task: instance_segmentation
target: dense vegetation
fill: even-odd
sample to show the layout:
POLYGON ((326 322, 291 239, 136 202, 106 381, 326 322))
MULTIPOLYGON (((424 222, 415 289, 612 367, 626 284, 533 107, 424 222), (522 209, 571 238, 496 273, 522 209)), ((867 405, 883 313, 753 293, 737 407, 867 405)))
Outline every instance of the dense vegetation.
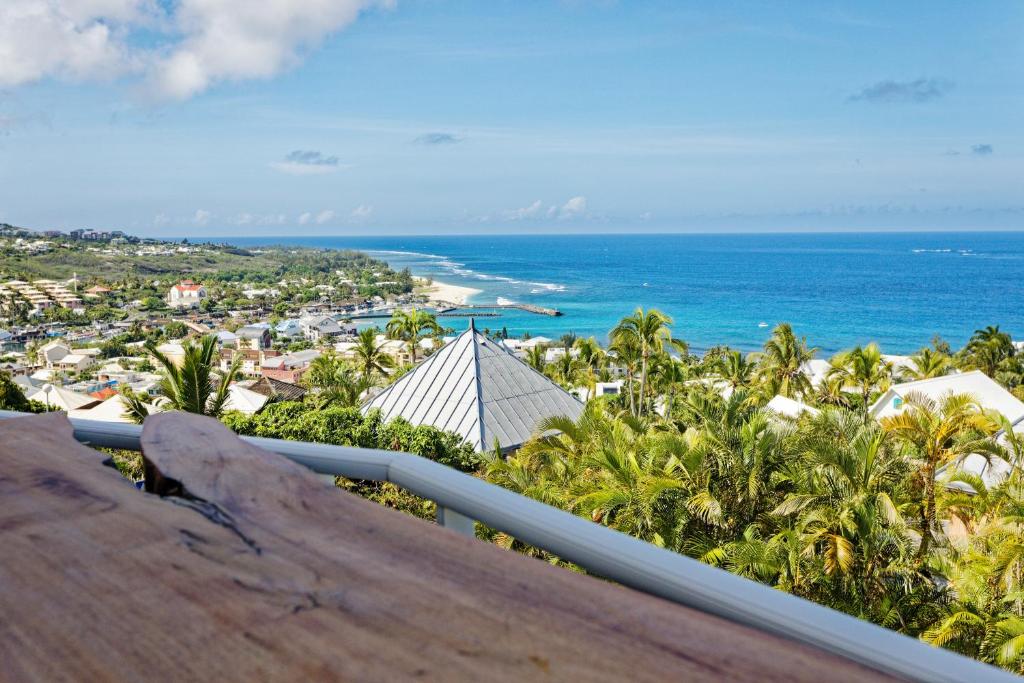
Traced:
POLYGON ((982 412, 970 396, 910 397, 902 414, 878 422, 868 417, 868 406, 894 380, 941 376, 954 368, 982 370, 1020 395, 1023 360, 1006 334, 993 327, 978 331, 966 347, 955 354, 939 340, 913 357, 909 366, 898 371, 870 344, 834 356, 823 382, 814 387, 804 365, 816 353, 786 325, 779 326, 761 352, 748 355, 721 347, 698 359, 668 332, 669 319, 659 313, 638 311, 612 332, 609 353, 589 340, 574 340, 575 357, 568 353, 542 370, 567 386, 588 385, 608 376, 612 361, 626 368, 624 395, 590 401, 580 419, 551 418, 538 428, 560 433, 535 439, 510 458, 491 456, 482 473, 492 482, 729 571, 994 664, 1024 674, 1024 481, 1019 469, 992 487, 956 467, 961 457, 973 453, 1024 464, 1024 440, 1000 415, 982 412), (787 420, 765 409, 767 401, 778 394, 800 400, 821 412, 787 420))

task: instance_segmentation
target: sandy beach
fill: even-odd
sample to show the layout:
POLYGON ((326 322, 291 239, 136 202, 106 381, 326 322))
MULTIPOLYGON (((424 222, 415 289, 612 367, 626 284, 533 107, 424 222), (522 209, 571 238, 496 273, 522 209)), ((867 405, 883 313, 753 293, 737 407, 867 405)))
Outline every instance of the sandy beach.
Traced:
POLYGON ((428 286, 425 279, 418 279, 422 288, 418 288, 417 292, 426 295, 429 301, 433 303, 446 303, 450 304, 463 305, 467 303, 470 297, 480 293, 482 290, 473 288, 453 285, 435 280, 428 286))

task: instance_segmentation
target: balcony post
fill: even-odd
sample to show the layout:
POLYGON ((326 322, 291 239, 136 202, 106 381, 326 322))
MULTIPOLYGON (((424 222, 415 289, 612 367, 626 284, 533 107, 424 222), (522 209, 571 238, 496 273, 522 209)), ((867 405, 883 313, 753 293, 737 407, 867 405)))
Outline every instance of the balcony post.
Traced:
POLYGON ((444 506, 438 505, 436 516, 438 524, 470 538, 475 538, 475 523, 472 519, 444 506))

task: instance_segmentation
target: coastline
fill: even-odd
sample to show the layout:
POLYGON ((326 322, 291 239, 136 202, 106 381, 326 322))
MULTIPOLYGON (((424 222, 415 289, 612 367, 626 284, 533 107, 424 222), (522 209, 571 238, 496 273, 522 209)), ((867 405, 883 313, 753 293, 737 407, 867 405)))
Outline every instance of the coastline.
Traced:
POLYGON ((436 280, 433 280, 428 287, 427 278, 415 277, 419 285, 416 290, 417 293, 425 295, 429 302, 436 304, 445 304, 466 305, 473 296, 480 294, 482 290, 474 288, 454 285, 436 280))

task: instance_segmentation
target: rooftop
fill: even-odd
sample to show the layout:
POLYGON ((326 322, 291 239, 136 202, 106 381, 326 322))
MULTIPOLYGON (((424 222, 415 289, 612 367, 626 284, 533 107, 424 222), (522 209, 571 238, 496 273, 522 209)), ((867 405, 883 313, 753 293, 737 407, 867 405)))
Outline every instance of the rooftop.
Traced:
POLYGON ((517 448, 532 436, 543 419, 555 416, 566 416, 576 419, 584 407, 577 399, 510 353, 504 346, 486 338, 471 324, 468 330, 393 383, 383 392, 364 405, 364 411, 380 409, 385 419, 401 417, 416 425, 425 424, 458 434, 480 451, 492 449, 496 441, 503 451, 517 448))

